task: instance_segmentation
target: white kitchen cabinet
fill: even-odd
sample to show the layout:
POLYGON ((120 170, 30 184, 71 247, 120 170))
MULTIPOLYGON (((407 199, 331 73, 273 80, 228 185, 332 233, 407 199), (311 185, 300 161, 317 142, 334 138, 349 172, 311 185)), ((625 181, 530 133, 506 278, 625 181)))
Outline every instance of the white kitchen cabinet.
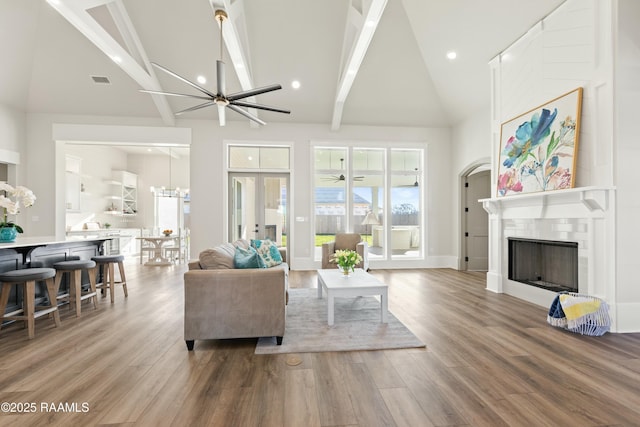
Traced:
POLYGON ((107 182, 112 186, 112 192, 107 196, 108 202, 106 212, 115 215, 136 215, 138 210, 137 205, 137 175, 127 171, 113 171, 113 179, 107 182))

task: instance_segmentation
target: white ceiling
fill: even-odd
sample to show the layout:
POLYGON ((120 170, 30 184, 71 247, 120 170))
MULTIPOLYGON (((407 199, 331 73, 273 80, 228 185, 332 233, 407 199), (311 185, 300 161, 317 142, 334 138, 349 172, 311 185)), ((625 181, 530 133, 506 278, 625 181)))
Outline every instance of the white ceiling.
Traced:
MULTIPOLYGON (((344 105, 340 125, 426 126, 431 127, 452 126, 490 104, 489 61, 560 4, 562 0, 389 0, 344 105), (459 57, 452 62, 444 55, 454 49, 459 57)), ((147 117, 160 118, 161 114, 151 95, 138 92, 142 87, 44 0, 1 0, 0 5, 0 53, 3 65, 0 69, 0 102, 25 112, 147 117), (111 85, 97 85, 90 79, 92 75, 109 77, 111 85)), ((343 45, 354 8, 366 9, 372 0, 220 0, 245 9, 237 25, 247 33, 242 47, 247 55, 255 87, 281 83, 284 89, 256 96, 256 102, 292 110, 290 115, 260 111, 259 117, 267 122, 332 124, 337 89, 343 66, 343 45), (292 89, 290 85, 295 78, 303 84, 299 90, 292 89)), ((215 61, 219 56, 219 30, 209 0, 104 0, 57 0, 81 5, 122 4, 148 58, 193 81, 201 74, 207 77, 206 89, 215 92, 215 61)), ((145 71, 157 77, 161 90, 196 94, 192 88, 154 69, 145 71)), ((117 34, 105 8, 97 8, 91 15, 112 35, 117 34)), ((172 112, 198 104, 197 100, 166 97, 172 112)), ((227 94, 242 90, 231 65, 227 64, 227 94)), ((217 120, 217 109, 210 107, 180 117, 217 120)), ((250 121, 229 110, 226 121, 250 121)))

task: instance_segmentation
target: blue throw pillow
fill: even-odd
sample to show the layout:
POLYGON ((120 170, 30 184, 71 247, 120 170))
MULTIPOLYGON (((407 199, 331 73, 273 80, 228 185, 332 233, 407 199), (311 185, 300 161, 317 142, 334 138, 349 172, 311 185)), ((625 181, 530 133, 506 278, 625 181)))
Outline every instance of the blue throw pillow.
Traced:
POLYGON ((264 261, 267 267, 272 267, 281 264, 283 260, 281 255, 276 244, 270 240, 251 240, 251 245, 257 252, 264 261))
POLYGON ((234 267, 237 269, 262 268, 267 268, 262 258, 256 251, 252 246, 247 249, 240 247, 236 247, 234 258, 234 267))

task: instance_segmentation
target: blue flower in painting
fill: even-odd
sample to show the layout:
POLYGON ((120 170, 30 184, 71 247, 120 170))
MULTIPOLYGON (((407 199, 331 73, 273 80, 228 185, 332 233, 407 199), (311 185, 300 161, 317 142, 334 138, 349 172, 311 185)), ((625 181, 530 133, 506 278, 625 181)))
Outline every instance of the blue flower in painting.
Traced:
POLYGON ((553 113, 547 109, 542 109, 541 113, 536 112, 532 115, 531 120, 521 124, 515 132, 515 136, 510 137, 506 144, 502 154, 506 155, 503 165, 509 169, 516 163, 521 164, 529 155, 533 155, 532 150, 540 144, 544 138, 548 137, 550 132, 550 128, 557 115, 557 109, 554 109, 553 113))
POLYGON ((534 115, 531 120, 532 132, 530 137, 531 141, 531 148, 535 147, 541 143, 543 139, 549 136, 550 132, 550 128, 557 115, 557 107, 552 114, 548 109, 543 109, 541 115, 535 114, 534 115))
POLYGON ((559 157, 556 155, 554 155, 546 163, 544 177, 545 175, 545 181, 547 181, 556 171, 558 167, 559 163, 559 157))
POLYGON ((536 172, 540 169, 541 165, 540 161, 534 160, 533 161, 523 164, 520 170, 521 175, 524 176, 535 176, 536 172))
POLYGON ((519 158, 522 154, 522 146, 515 137, 511 136, 508 140, 502 153, 508 157, 504 159, 503 165, 507 168, 511 168, 517 158, 519 158))

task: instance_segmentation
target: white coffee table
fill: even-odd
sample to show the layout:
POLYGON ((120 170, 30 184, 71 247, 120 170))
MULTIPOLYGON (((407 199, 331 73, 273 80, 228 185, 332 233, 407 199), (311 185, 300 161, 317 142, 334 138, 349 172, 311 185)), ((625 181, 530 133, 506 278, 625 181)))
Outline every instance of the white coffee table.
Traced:
POLYGON ((356 269, 346 278, 341 271, 337 269, 324 269, 318 270, 317 278, 318 280, 318 299, 322 298, 323 287, 326 292, 328 300, 328 325, 334 325, 334 297, 354 297, 361 296, 380 295, 381 303, 381 323, 388 323, 388 286, 366 272, 362 269, 356 269))

